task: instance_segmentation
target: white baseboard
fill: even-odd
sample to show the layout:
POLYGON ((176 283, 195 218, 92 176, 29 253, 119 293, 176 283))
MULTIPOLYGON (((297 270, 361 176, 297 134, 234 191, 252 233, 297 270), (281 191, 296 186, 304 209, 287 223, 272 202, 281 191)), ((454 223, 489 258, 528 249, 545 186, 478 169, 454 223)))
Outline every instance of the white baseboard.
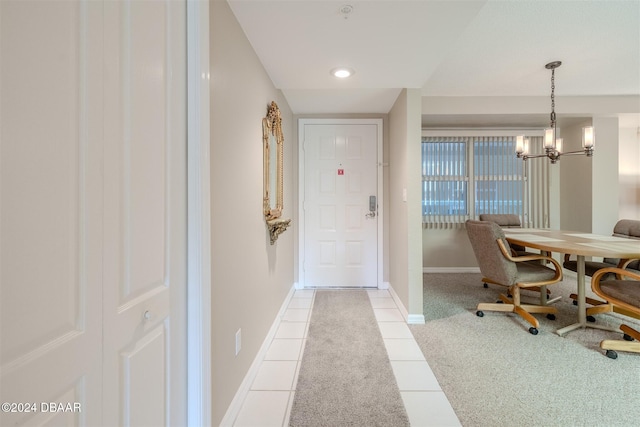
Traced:
POLYGON ((237 391, 222 420, 220 426, 228 427, 232 426, 239 413, 242 405, 259 370, 261 364, 265 357, 270 345, 276 334, 282 318, 293 296, 296 289, 297 283, 292 286, 279 311, 255 358, 237 391))
POLYGON ((409 313, 408 315, 408 311, 395 291, 391 285, 389 283, 388 288, 388 289, 393 299, 401 313, 404 319, 408 319, 409 313))
POLYGON ((423 315, 412 314, 408 316, 407 321, 408 324, 425 324, 426 320, 424 315, 423 315))
POLYGON ((387 281, 388 289, 397 306, 401 313, 403 318, 406 319, 407 324, 425 324, 425 320, 424 315, 420 314, 409 314, 407 309, 404 305, 399 297, 391 285, 387 281))
POLYGON ((423 273, 480 273, 479 267, 423 267, 423 273))
POLYGON ((382 282, 380 286, 377 288, 383 290, 389 289, 390 285, 389 282, 382 282))

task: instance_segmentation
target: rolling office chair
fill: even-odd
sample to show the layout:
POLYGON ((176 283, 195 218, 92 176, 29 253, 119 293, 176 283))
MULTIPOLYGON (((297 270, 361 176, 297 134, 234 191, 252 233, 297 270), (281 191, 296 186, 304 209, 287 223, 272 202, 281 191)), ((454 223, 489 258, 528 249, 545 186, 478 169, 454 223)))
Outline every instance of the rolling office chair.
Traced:
MULTIPOLYGON (((628 270, 612 267, 599 270, 593 275, 591 285, 594 293, 607 302, 589 309, 596 310, 600 313, 615 311, 621 313, 616 308, 623 309, 633 317, 640 318, 640 275, 628 270), (631 280, 623 280, 626 276, 631 280), (614 274, 613 279, 610 273, 614 274)), ((605 350, 608 358, 617 359, 617 351, 622 351, 640 353, 640 332, 626 324, 621 324, 620 329, 624 334, 624 340, 604 340, 600 343, 600 347, 605 350)))
POLYGON ((481 221, 469 220, 465 222, 468 236, 485 282, 497 284, 508 287, 509 295, 500 294, 501 303, 478 303, 476 315, 480 317, 484 317, 484 311, 514 312, 532 325, 529 329, 530 333, 534 335, 538 334, 539 321, 530 313, 547 313, 547 318, 554 320, 557 308, 548 305, 546 299, 546 286, 562 281, 562 268, 557 261, 550 257, 538 254, 516 257, 512 256, 509 245, 500 226, 490 221, 481 221), (539 305, 521 304, 520 289, 529 289, 537 286, 541 292, 541 301, 539 305), (553 264, 554 269, 538 263, 528 261, 547 261, 553 264))
MULTIPOLYGON (((516 228, 521 228, 520 216, 513 214, 480 214, 479 217, 480 221, 490 221, 496 223, 503 229, 516 228)), ((535 253, 527 252, 525 247, 514 244, 510 244, 511 251, 513 256, 522 256, 533 255, 535 253)), ((534 287, 534 288, 528 290, 539 292, 539 288, 534 287)), ((484 288, 488 288, 487 281, 483 283, 484 288)), ((550 298, 550 293, 547 289, 547 297, 550 298)))
MULTIPOLYGON (((620 269, 627 269, 632 271, 632 273, 640 274, 640 260, 636 259, 627 259, 605 258, 601 261, 585 260, 585 275, 592 277, 598 271, 602 269, 616 267, 620 269)), ((626 238, 633 240, 640 240, 640 220, 621 219, 615 225, 613 231, 612 236, 626 238)), ((597 321, 593 315, 603 312, 598 307, 607 303, 591 298, 587 297, 586 302, 594 307, 587 308, 587 320, 591 322, 597 321)), ((570 255, 565 254, 564 258, 563 267, 576 273, 577 269, 577 261, 571 260, 570 255)), ((640 318, 640 316, 633 314, 621 307, 615 307, 614 311, 624 315, 640 318)), ((617 279, 621 279, 620 275, 616 276, 616 274, 607 269, 606 277, 602 277, 601 280, 617 279)), ((577 305, 577 294, 573 293, 569 297, 574 300, 574 305, 577 305)))

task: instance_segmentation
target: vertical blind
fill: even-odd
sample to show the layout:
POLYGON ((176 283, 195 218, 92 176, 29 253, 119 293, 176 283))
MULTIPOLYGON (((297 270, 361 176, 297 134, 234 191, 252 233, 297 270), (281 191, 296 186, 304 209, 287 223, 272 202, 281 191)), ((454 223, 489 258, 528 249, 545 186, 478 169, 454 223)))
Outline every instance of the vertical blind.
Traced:
POLYGON ((516 214, 523 218, 524 183, 523 162, 515 157, 515 141, 513 137, 483 137, 473 138, 474 178, 475 190, 474 194, 475 198, 474 214, 516 214))
POLYGON ((468 145, 465 138, 423 138, 422 148, 423 202, 423 223, 440 228, 450 228, 464 222, 469 210, 468 185, 469 180, 468 171, 468 145))
MULTIPOLYGON (((484 213, 507 213, 519 215, 524 226, 542 227, 547 225, 549 204, 548 183, 548 162, 525 162, 515 157, 515 137, 510 136, 506 137, 422 137, 423 224, 428 228, 455 228, 462 227, 467 218, 475 218, 484 213), (532 181, 528 180, 527 171, 530 163, 536 179, 532 181)), ((542 137, 533 137, 530 146, 542 146, 542 137)))
MULTIPOLYGON (((522 222, 523 227, 544 228, 550 227, 549 214, 550 210, 549 173, 550 162, 545 158, 540 159, 531 159, 526 161, 527 167, 528 183, 525 201, 527 208, 525 211, 525 216, 522 222)), ((544 152, 543 145, 543 137, 530 137, 530 142, 529 147, 531 154, 541 154, 544 152)))

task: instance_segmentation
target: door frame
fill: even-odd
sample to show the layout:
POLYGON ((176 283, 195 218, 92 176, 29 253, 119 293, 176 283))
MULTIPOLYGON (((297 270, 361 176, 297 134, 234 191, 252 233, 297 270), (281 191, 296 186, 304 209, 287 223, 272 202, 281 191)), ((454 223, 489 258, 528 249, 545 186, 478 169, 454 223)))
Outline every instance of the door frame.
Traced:
POLYGON ((187 187, 187 365, 187 416, 186 425, 211 425, 212 412, 211 367, 211 306, 211 254, 210 189, 210 113, 209 4, 205 1, 192 1, 187 1, 187 187))
POLYGON ((359 125, 372 124, 377 126, 377 165, 376 169, 377 175, 378 218, 377 227, 377 281, 376 285, 378 289, 386 289, 384 278, 383 247, 384 216, 383 153, 383 119, 378 118, 366 119, 319 119, 299 118, 298 123, 298 220, 299 224, 298 231, 298 280, 295 285, 298 290, 306 288, 305 281, 304 265, 305 255, 305 238, 304 191, 305 186, 304 149, 304 132, 305 125, 359 125))

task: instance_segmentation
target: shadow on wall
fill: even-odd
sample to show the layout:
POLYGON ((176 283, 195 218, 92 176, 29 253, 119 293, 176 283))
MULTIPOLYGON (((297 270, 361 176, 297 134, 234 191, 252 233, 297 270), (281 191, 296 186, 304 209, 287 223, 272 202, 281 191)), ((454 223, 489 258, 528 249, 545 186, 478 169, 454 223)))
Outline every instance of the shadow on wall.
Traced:
POLYGON ((640 175, 619 175, 619 218, 640 219, 640 175))

